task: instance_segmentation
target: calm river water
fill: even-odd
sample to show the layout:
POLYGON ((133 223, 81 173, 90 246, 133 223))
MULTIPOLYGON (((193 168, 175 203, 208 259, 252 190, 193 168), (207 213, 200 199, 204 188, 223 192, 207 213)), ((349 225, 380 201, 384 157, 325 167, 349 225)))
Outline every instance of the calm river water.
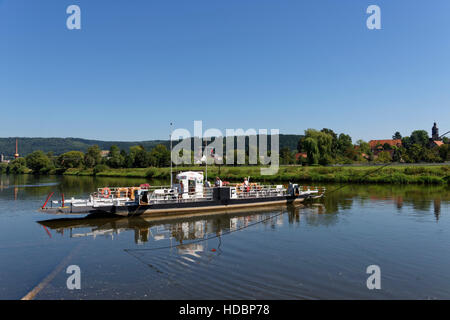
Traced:
MULTIPOLYGON (((146 218, 74 219, 66 220, 36 212, 49 192, 55 191, 56 199, 63 192, 67 198, 73 196, 86 196, 98 187, 137 185, 147 181, 140 179, 75 177, 37 177, 25 176, 0 176, 0 299, 21 299, 40 284, 33 294, 34 299, 389 299, 450 299, 450 189, 445 187, 350 185, 329 194, 321 202, 300 207, 275 207, 269 210, 193 217, 159 221, 146 218), (66 283, 68 276, 65 269, 70 265, 78 265, 81 271, 81 290, 68 290, 66 283), (381 270, 381 290, 369 290, 366 285, 368 265, 378 265, 381 270)), ((339 185, 327 185, 327 191, 335 190, 339 185)))

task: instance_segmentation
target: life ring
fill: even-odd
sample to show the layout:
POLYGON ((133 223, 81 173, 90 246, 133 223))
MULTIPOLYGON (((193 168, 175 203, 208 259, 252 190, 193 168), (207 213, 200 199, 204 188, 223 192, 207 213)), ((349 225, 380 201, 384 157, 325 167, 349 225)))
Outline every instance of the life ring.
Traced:
POLYGON ((102 189, 101 190, 102 197, 107 198, 109 198, 111 195, 111 190, 107 187, 106 187, 102 189))

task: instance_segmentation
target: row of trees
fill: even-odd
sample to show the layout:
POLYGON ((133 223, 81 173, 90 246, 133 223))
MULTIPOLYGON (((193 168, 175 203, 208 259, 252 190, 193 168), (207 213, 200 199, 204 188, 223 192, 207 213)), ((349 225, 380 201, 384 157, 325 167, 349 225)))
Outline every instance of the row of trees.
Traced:
POLYGON ((0 167, 0 172, 11 173, 24 173, 30 170, 35 173, 48 173, 51 171, 63 171, 72 168, 79 168, 94 169, 94 171, 102 171, 109 167, 114 168, 139 168, 152 166, 157 167, 164 167, 170 165, 170 151, 163 145, 158 145, 148 152, 143 146, 134 146, 130 147, 128 152, 124 150, 120 150, 117 146, 113 145, 106 156, 102 156, 102 152, 98 146, 95 145, 88 148, 86 153, 79 151, 70 151, 57 156, 50 152, 46 153, 40 150, 32 152, 24 158, 19 158, 12 161, 8 164, 2 164, 0 167))

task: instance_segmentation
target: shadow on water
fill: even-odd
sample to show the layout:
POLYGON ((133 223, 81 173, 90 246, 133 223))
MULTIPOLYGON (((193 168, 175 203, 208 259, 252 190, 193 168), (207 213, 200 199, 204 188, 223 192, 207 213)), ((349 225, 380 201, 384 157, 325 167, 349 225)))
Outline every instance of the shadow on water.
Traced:
MULTIPOLYGON (((205 239, 241 230, 259 223, 273 223, 274 219, 287 212, 291 223, 300 223, 300 210, 304 205, 295 206, 271 206, 250 210, 246 209, 209 213, 202 213, 169 217, 148 217, 144 216, 132 217, 105 216, 104 214, 93 214, 79 218, 61 218, 38 221, 39 224, 60 234, 68 233, 71 238, 85 236, 112 235, 118 234, 124 231, 134 231, 134 239, 136 244, 148 242, 151 236, 154 240, 171 239, 180 244, 186 241, 205 239), (77 233, 77 230, 90 229, 83 233, 77 233)), ((313 206, 318 213, 323 210, 322 205, 318 204, 313 206)))

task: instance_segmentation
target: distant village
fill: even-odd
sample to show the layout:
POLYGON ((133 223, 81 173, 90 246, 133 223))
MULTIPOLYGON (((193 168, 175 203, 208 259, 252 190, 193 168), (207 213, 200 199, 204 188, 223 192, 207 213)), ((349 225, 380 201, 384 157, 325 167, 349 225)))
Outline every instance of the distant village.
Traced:
MULTIPOLYGON (((361 140, 357 141, 357 143, 350 146, 348 136, 344 135, 344 141, 346 137, 348 145, 341 148, 341 155, 346 156, 350 160, 356 161, 364 159, 367 161, 388 162, 394 161, 401 162, 443 162, 449 160, 450 153, 448 149, 449 139, 444 136, 450 133, 450 131, 440 135, 435 121, 431 130, 431 136, 430 138, 425 130, 414 130, 410 136, 403 137, 399 132, 395 132, 391 139, 381 139, 371 140, 367 143, 361 140)), ((304 141, 299 143, 298 151, 295 155, 295 163, 312 162, 311 150, 302 150, 307 148, 304 141)), ((339 148, 339 140, 342 135, 338 137, 335 133, 328 129, 324 129, 320 132, 331 134, 337 142, 339 148)), ((318 146, 317 158, 320 160, 320 146, 318 146)), ((330 163, 321 163, 325 165, 330 163)), ((335 156, 339 152, 335 152, 335 156)))

